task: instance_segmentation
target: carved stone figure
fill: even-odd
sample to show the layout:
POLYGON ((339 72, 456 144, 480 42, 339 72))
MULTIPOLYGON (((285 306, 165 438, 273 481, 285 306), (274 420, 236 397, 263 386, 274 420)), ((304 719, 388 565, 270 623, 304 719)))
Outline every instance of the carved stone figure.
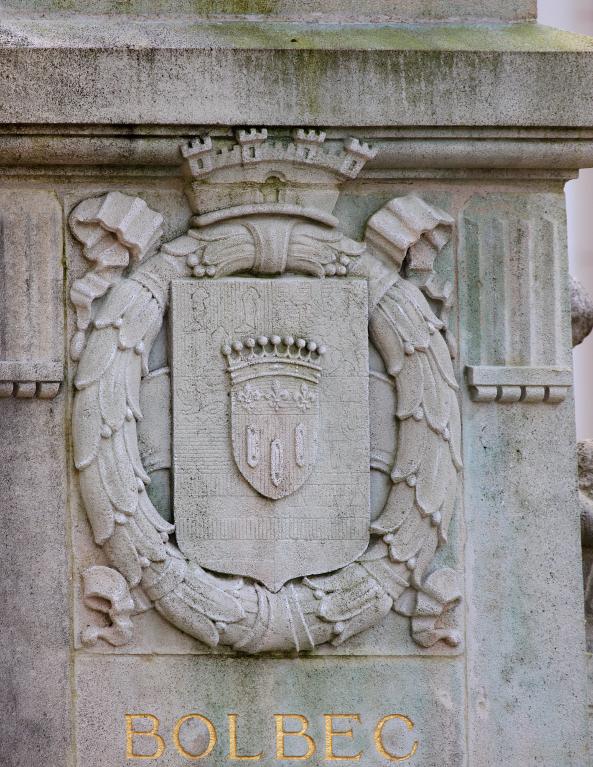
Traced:
POLYGON ((593 328, 593 299, 581 283, 571 276, 570 279, 571 301, 572 343, 573 347, 579 345, 590 333, 593 328))
POLYGON ((459 408, 451 355, 455 339, 445 336, 451 286, 440 285, 432 270, 435 257, 450 236, 453 219, 416 197, 394 199, 369 219, 364 244, 344 236, 332 212, 343 180, 355 177, 374 150, 353 138, 338 155, 324 151, 324 133, 296 130, 291 142, 270 141, 265 130, 240 131, 233 147, 219 149, 206 136, 181 148, 193 216, 189 231, 156 251, 162 219, 139 201, 114 192, 82 203, 71 213, 70 226, 96 267, 72 289, 80 320, 71 353, 78 360, 73 418, 74 459, 95 540, 134 593, 143 593, 166 620, 210 646, 222 644, 244 652, 302 651, 327 642, 337 644, 379 622, 392 609, 411 617, 413 638, 426 647, 440 640, 455 646, 460 640, 458 633, 438 626, 442 612, 460 598, 453 570, 430 570, 436 548, 446 542, 461 470, 459 408), (172 423, 173 517, 177 529, 153 506, 138 441, 141 381, 168 376, 172 373, 172 423), (165 321, 169 322, 169 368, 149 372, 150 350, 165 321), (369 466, 378 489, 369 497, 369 466), (95 312, 91 303, 105 295, 95 312))

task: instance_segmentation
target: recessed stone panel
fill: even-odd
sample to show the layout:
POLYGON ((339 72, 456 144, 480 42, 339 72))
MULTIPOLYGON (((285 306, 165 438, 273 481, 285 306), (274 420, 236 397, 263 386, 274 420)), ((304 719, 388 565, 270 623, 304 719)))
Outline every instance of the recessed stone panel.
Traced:
POLYGON ((378 767, 397 762, 424 767, 464 767, 464 724, 463 661, 457 660, 317 660, 180 659, 113 658, 80 656, 76 663, 78 707, 78 767, 132 764, 142 756, 158 755, 152 762, 159 767, 178 767, 205 753, 202 763, 218 767, 240 762, 239 756, 260 756, 250 761, 264 765, 279 764, 300 756, 298 763, 315 767, 344 757, 344 763, 378 767))

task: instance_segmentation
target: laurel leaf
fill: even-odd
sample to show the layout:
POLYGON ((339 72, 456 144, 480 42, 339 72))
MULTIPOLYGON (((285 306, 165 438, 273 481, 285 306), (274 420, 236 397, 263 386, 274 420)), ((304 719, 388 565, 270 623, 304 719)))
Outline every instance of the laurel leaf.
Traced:
POLYGON ((244 612, 239 601, 225 590, 216 587, 207 579, 200 575, 198 568, 190 568, 187 573, 184 584, 184 599, 191 600, 194 606, 213 620, 227 622, 232 622, 240 620, 244 617, 244 612))
POLYGON ((124 436, 128 457, 131 463, 135 475, 140 478, 143 482, 148 483, 150 479, 143 467, 139 452, 136 423, 133 418, 130 420, 125 420, 123 428, 124 432, 124 436))
POLYGON ((201 613, 196 611, 192 605, 186 603, 177 592, 181 587, 154 602, 155 610, 165 616, 168 621, 184 632, 196 638, 211 647, 217 646, 219 639, 219 634, 212 622, 201 613))
POLYGON ((382 311, 374 311, 371 316, 369 322, 369 332, 370 338, 384 361, 385 367, 389 374, 393 376, 397 375, 401 370, 404 364, 405 360, 403 345, 401 338, 391 323, 388 322, 386 317, 382 311))
POLYGON ((421 549, 426 536, 431 532, 431 522, 429 518, 423 516, 418 512, 408 514, 404 522, 396 533, 393 543, 390 546, 390 555, 393 560, 400 562, 405 562, 416 556, 421 549))
POLYGON ((118 350, 111 364, 100 379, 99 386, 99 409, 103 419, 115 432, 123 426, 126 411, 126 382, 125 378, 127 362, 127 358, 132 352, 123 352, 118 350))
POLYGON ((422 405, 427 422, 432 429, 441 434, 448 422, 450 405, 449 388, 447 384, 440 375, 436 366, 432 367, 429 355, 420 352, 419 356, 423 374, 423 382, 422 405))
POLYGON ((450 435, 449 443, 452 457, 456 469, 460 470, 463 464, 461 454, 461 425, 459 405, 455 391, 450 391, 450 413, 448 426, 450 435))
POLYGON ((393 600, 397 599, 408 586, 410 574, 404 563, 396 563, 385 557, 379 560, 365 562, 363 566, 367 571, 381 586, 389 595, 393 600))
POLYGON ((110 326, 100 330, 95 329, 90 335, 85 349, 79 363, 75 379, 76 388, 80 390, 99 380, 103 375, 110 365, 117 351, 117 329, 110 326))
POLYGON ((426 440, 429 430, 425 421, 409 417, 400 423, 398 431, 397 450, 395 460, 395 464, 390 476, 395 483, 416 473, 423 459, 426 448, 426 440))
POLYGON ((140 582, 142 575, 142 570, 136 548, 132 542, 126 525, 115 524, 113 535, 105 542, 104 549, 109 559, 119 572, 124 576, 130 587, 137 586, 140 582))
POLYGON ((430 306, 422 291, 418 287, 408 280, 401 279, 397 284, 398 289, 416 308, 427 322, 432 324, 435 328, 439 329, 443 327, 444 323, 438 318, 430 306))
POLYGON ((316 239, 306 238, 302 235, 297 238, 293 237, 290 243, 287 261, 287 268, 292 269, 297 261, 303 263, 309 263, 314 262, 323 267, 323 266, 336 261, 338 253, 337 248, 320 242, 316 239))
POLYGON ((150 353, 152 346, 162 327, 163 313, 161 306, 159 309, 154 316, 148 325, 143 339, 144 347, 144 351, 142 354, 142 374, 146 376, 149 372, 148 363, 150 353))
POLYGON ((114 286, 97 312, 94 324, 98 328, 102 328, 112 324, 122 317, 127 310, 136 299, 142 288, 140 284, 131 280, 123 280, 115 286, 114 286))
POLYGON ((351 588, 335 591, 328 595, 323 597, 320 603, 318 613, 320 617, 333 622, 348 620, 358 614, 376 597, 379 592, 378 584, 364 571, 365 578, 351 588))
MULTIPOLYGON (((399 328, 404 317, 408 327, 414 328, 407 340, 408 340, 418 349, 426 350, 430 343, 430 336, 428 323, 425 318, 419 310, 417 304, 409 298, 408 294, 402 287, 406 281, 402 279, 390 289, 389 294, 395 299, 396 311, 396 322, 399 328)), ((402 337, 404 334, 402 327, 402 337)))
POLYGON ((406 482, 397 482, 391 489, 387 501, 383 510, 379 517, 372 523, 371 532, 382 535, 387 533, 391 533, 397 530, 410 510, 414 508, 415 494, 414 488, 409 486, 406 482))
POLYGON ((418 311, 398 289, 396 284, 385 295, 381 300, 379 305, 392 319, 404 342, 412 344, 414 348, 424 350, 428 348, 430 336, 427 323, 418 311))
POLYGON ((444 481, 445 487, 445 493, 443 501, 440 508, 441 518, 441 522, 439 526, 439 535, 440 543, 443 544, 447 542, 447 534, 452 515, 455 509, 459 488, 457 478, 457 472, 453 469, 447 481, 444 481))
POLYGON ((437 528, 431 527, 426 533, 422 547, 416 557, 416 565, 413 571, 411 579, 411 583, 419 589, 422 587, 422 582, 424 574, 432 562, 438 546, 438 535, 437 528))
POLYGON ((458 390, 459 386, 455 378, 450 352, 445 340, 439 332, 435 332, 431 338, 429 353, 432 357, 442 377, 453 390, 458 390))
POLYGON ((426 515, 438 510, 431 505, 431 498, 435 484, 439 482, 439 478, 440 460, 444 452, 448 452, 448 448, 447 444, 442 437, 427 427, 425 427, 424 437, 425 451, 416 476, 416 501, 419 507, 426 515))
POLYGON ((137 481, 127 456, 123 434, 121 431, 114 433, 111 438, 102 439, 99 448, 98 460, 99 472, 103 486, 109 498, 118 511, 131 515, 135 512, 138 502, 138 488, 137 481))
POLYGON ((395 379, 397 398, 397 409, 396 413, 399 419, 405 419, 419 411, 420 406, 422 402, 424 390, 424 378, 421 360, 424 355, 420 352, 414 352, 413 354, 407 355, 403 366, 400 372, 395 379))
POLYGON ((383 591, 379 591, 376 595, 374 599, 370 600, 362 610, 352 618, 348 620, 339 635, 332 640, 332 645, 338 646, 350 637, 363 631, 380 622, 389 612, 392 608, 393 604, 393 598, 383 591))
POLYGON ((287 266, 290 270, 302 274, 309 275, 320 278, 325 277, 325 271, 322 265, 315 260, 311 259, 308 259, 304 256, 293 256, 287 266))
POLYGON ((167 556, 165 546, 159 535, 142 514, 137 514, 125 525, 128 529, 130 537, 137 550, 139 555, 144 557, 153 562, 161 562, 165 560, 167 556))
POLYGON ((73 408, 73 440, 74 462, 77 469, 82 469, 89 465, 97 456, 102 421, 97 401, 99 385, 95 383, 76 393, 73 408))
POLYGON ((240 234, 231 234, 219 239, 207 243, 202 253, 202 263, 207 266, 214 266, 218 276, 235 273, 239 271, 246 271, 252 268, 255 257, 255 247, 252 237, 243 227, 240 234))
MULTIPOLYGON (((365 552, 357 558, 356 562, 369 562, 384 558, 388 555, 388 546, 379 536, 373 535, 369 544, 365 552)), ((381 534, 388 531, 380 531, 381 534)), ((371 532, 375 532, 374 528, 371 532)))
POLYGON ((357 584, 365 581, 367 577, 366 571, 358 565, 353 564, 335 572, 325 575, 317 575, 308 577, 303 580, 304 584, 310 588, 329 592, 351 588, 357 584))
POLYGON ((126 398, 128 406, 137 420, 142 419, 142 413, 140 407, 140 398, 141 368, 142 364, 141 357, 135 353, 129 354, 126 370, 126 398))
POLYGON ((424 460, 418 474, 416 488, 416 501, 419 507, 425 514, 430 515, 436 512, 440 508, 445 492, 445 481, 449 479, 450 473, 447 465, 451 463, 450 453, 448 445, 439 435, 432 433, 431 440, 435 442, 434 460, 424 460))
POLYGON ((100 547, 112 536, 114 529, 114 509, 104 490, 96 461, 80 472, 79 478, 81 493, 85 501, 88 517, 92 527, 94 540, 100 547))
POLYGON ((137 514, 143 514, 151 525, 159 532, 163 532, 168 534, 173 532, 175 527, 164 519, 155 508, 146 492, 139 495, 139 502, 137 514))
POLYGON ((132 306, 128 309, 123 318, 123 322, 119 332, 119 344, 127 348, 131 348, 137 344, 144 338, 147 328, 156 316, 160 316, 160 309, 157 302, 149 291, 144 288, 142 292, 132 306))

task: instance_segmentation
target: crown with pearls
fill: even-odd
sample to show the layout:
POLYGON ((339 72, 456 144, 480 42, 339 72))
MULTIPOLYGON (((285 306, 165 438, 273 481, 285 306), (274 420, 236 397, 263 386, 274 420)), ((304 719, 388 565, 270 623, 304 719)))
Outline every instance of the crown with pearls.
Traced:
POLYGON ((192 221, 194 225, 203 226, 225 219, 258 214, 295 215, 313 219, 334 226, 336 221, 332 214, 342 182, 357 176, 367 161, 376 155, 377 150, 355 138, 347 139, 337 153, 325 147, 326 134, 321 131, 299 129, 293 132, 291 141, 281 139, 271 140, 266 129, 251 129, 236 132, 236 143, 223 147, 215 147, 210 136, 195 139, 181 147, 184 175, 188 182, 187 193, 193 211, 196 215, 192 221))
POLYGON ((262 335, 255 338, 247 338, 240 340, 234 340, 224 345, 221 350, 227 361, 227 370, 233 384, 243 383, 254 379, 279 375, 303 380, 312 384, 319 383, 322 369, 321 360, 326 351, 324 346, 312 340, 276 335, 266 336, 262 335))

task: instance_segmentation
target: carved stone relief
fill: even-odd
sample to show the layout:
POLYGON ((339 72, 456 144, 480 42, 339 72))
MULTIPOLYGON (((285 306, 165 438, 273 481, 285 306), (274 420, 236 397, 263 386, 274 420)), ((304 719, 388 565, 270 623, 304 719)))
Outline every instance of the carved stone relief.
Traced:
POLYGON ((217 149, 207 137, 182 148, 189 198, 195 215, 188 232, 155 252, 161 219, 135 199, 116 193, 81 203, 71 215, 71 228, 97 267, 72 289, 80 320, 71 353, 78 361, 73 417, 74 460, 94 538, 131 592, 123 618, 150 605, 172 624, 210 646, 225 645, 244 652, 303 651, 327 642, 337 645, 381 621, 391 609, 411 617, 413 638, 420 644, 459 643, 460 635, 442 625, 442 613, 461 598, 453 570, 430 568, 437 548, 444 544, 456 504, 461 466, 459 405, 446 327, 425 296, 450 307, 450 289, 431 280, 432 263, 451 232, 450 216, 413 197, 395 199, 370 220, 364 244, 344 237, 332 212, 343 180, 355 177, 374 150, 352 139, 337 156, 323 151, 324 133, 296 131, 292 143, 269 141, 266 131, 239 131, 236 145, 217 149), (171 462, 174 476, 171 525, 151 502, 147 464, 167 469, 168 452, 151 443, 142 425, 141 380, 168 391, 169 366, 172 373, 173 432, 171 462), (169 365, 149 374, 149 354, 166 321, 169 327, 169 365), (384 491, 369 508, 369 469, 382 477, 384 491), (422 272, 418 287, 401 267, 422 272), (374 361, 369 378, 368 341, 374 361))
POLYGON ((64 360, 63 346, 62 217, 61 207, 55 193, 38 190, 3 190, 0 196, 0 397, 53 399, 58 393, 63 378, 64 360))
POLYGON ((563 336, 562 295, 568 291, 562 260, 566 254, 564 202, 560 196, 552 194, 533 195, 527 200, 515 194, 474 195, 463 210, 460 231, 460 253, 467 266, 465 280, 469 286, 480 286, 471 300, 467 333, 468 361, 466 376, 472 399, 477 402, 529 403, 538 402, 553 404, 563 401, 572 382, 569 339, 563 336), (551 305, 546 286, 551 282, 555 300, 551 305))
POLYGON ((593 299, 581 283, 572 276, 570 277, 571 307, 572 347, 577 346, 587 337, 593 328, 593 299))

